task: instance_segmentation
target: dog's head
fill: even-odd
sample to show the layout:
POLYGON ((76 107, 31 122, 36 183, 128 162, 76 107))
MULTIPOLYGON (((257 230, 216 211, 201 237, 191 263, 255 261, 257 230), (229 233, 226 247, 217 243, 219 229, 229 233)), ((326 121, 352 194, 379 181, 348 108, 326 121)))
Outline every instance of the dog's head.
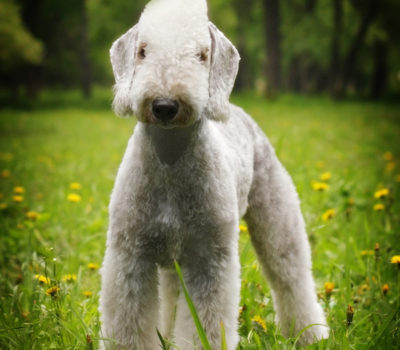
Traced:
POLYGON ((211 119, 222 120, 227 119, 229 107, 229 98, 237 72, 240 57, 236 49, 226 37, 208 20, 206 0, 152 0, 146 7, 136 25, 114 42, 110 51, 113 70, 116 82, 113 108, 118 115, 123 116, 136 115, 140 121, 159 125, 165 128, 190 125, 204 115, 211 119))

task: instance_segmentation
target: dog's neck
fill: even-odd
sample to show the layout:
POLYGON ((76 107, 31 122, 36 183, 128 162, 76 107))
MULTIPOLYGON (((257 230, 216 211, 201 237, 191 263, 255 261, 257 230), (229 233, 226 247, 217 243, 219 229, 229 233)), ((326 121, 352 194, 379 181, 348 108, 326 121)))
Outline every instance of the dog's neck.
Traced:
POLYGON ((186 127, 178 127, 171 129, 164 129, 156 125, 148 124, 145 127, 146 134, 149 138, 161 163, 172 165, 181 157, 192 141, 195 134, 197 133, 201 123, 198 122, 186 127))

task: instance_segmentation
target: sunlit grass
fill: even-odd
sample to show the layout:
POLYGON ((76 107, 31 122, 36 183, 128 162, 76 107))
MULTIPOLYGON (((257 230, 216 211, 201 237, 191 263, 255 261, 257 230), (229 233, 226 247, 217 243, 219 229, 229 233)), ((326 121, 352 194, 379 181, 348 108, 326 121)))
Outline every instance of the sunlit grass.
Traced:
MULTIPOLYGON (((2 110, 0 117, 0 348, 25 349, 80 349, 98 345, 99 323, 97 308, 100 283, 98 271, 104 251, 108 200, 119 163, 135 121, 119 119, 107 108, 108 95, 102 92, 102 97, 94 103, 94 109, 75 97, 55 99, 62 108, 52 106, 50 96, 40 108, 30 111, 2 110)), ((400 106, 355 102, 336 103, 322 98, 283 97, 271 103, 248 95, 235 96, 234 100, 253 116, 269 137, 279 157, 292 176, 299 193, 313 251, 313 266, 320 302, 325 308, 332 331, 330 339, 314 346, 315 349, 340 349, 353 348, 392 349, 399 346, 400 267, 390 259, 400 254, 399 195, 400 175, 400 106), (348 324, 349 304, 354 310, 353 320, 348 324), (327 184, 322 189, 313 187, 316 182, 327 184), (376 204, 382 204, 381 210, 376 210, 376 204)), ((241 349, 292 349, 295 339, 285 340, 275 325, 271 296, 252 249, 246 230, 242 225, 240 248, 242 268, 242 297, 240 311, 241 349)))

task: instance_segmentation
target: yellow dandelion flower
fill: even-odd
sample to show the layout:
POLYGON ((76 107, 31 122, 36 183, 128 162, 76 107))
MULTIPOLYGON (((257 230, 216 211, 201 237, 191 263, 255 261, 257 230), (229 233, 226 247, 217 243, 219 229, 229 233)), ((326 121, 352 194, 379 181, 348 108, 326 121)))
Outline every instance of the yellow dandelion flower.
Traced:
POLYGON ((55 286, 52 287, 46 290, 46 295, 54 297, 55 296, 59 293, 60 289, 59 287, 55 286))
POLYGON ((323 182, 313 181, 312 184, 312 188, 316 191, 324 191, 329 189, 329 185, 327 183, 323 182))
POLYGON ((71 190, 80 190, 82 188, 81 184, 77 182, 74 182, 69 185, 71 186, 69 186, 71 190))
POLYGON ((389 195, 389 189, 385 188, 383 188, 379 190, 374 193, 374 198, 379 199, 385 197, 389 195))
POLYGON ((366 284, 363 284, 358 288, 357 293, 360 295, 369 290, 370 290, 370 286, 369 285, 365 283, 366 284))
POLYGON ((327 221, 331 219, 335 216, 336 212, 335 209, 329 209, 323 213, 322 218, 323 221, 327 221))
POLYGON ((36 274, 34 277, 40 282, 38 283, 44 284, 48 284, 50 283, 50 279, 47 277, 43 275, 36 274))
POLYGON ((397 264, 399 267, 400 269, 400 255, 395 255, 397 256, 393 256, 391 259, 391 263, 393 264, 397 264))
POLYGON ((23 202, 24 201, 24 197, 20 195, 14 195, 12 198, 13 201, 17 203, 23 202))
POLYGON ((75 203, 80 202, 81 200, 81 196, 77 194, 73 193, 69 193, 67 197, 68 201, 75 203))
POLYGON ((382 211, 386 208, 385 207, 382 203, 378 203, 374 205, 373 208, 374 211, 382 211))
POLYGON ((333 288, 334 290, 335 284, 332 282, 325 282, 324 285, 324 287, 326 295, 328 295, 332 294, 333 288))
POLYGON ((265 321, 258 315, 256 315, 251 319, 253 323, 255 326, 260 328, 265 331, 267 329, 265 321))
POLYGON ((396 166, 396 162, 392 161, 390 163, 389 161, 386 165, 385 170, 386 173, 390 173, 394 170, 396 166))
POLYGON ((27 218, 28 219, 34 221, 38 219, 40 215, 40 214, 34 211, 29 211, 25 214, 27 218))
POLYGON ((63 276, 62 280, 65 282, 71 283, 75 281, 76 281, 77 277, 75 274, 67 274, 63 276))
POLYGON ((330 180, 332 175, 331 176, 331 172, 325 172, 321 174, 320 178, 322 181, 326 181, 330 180))
POLYGON ((11 176, 11 172, 9 170, 5 169, 1 171, 0 176, 3 178, 7 178, 11 176))
POLYGON ((248 230, 247 226, 245 225, 241 225, 243 224, 239 225, 239 228, 241 232, 247 232, 248 230))
POLYGON ((88 297, 88 298, 92 296, 94 294, 90 291, 84 291, 83 294, 84 296, 88 297))
POLYGON ((88 268, 91 270, 95 270, 99 269, 100 265, 99 267, 99 264, 95 263, 88 263, 88 268))
POLYGON ((0 210, 4 210, 7 209, 8 206, 7 203, 0 203, 0 210))
POLYGON ((388 284, 384 284, 381 289, 382 289, 382 292, 385 296, 389 291, 390 289, 388 284))
POLYGON ((370 255, 374 255, 374 250, 363 250, 359 253, 363 256, 370 255))
POLYGON ((387 151, 383 154, 383 158, 387 161, 389 161, 393 160, 394 157, 393 156, 392 152, 388 151, 387 151))
POLYGON ((18 186, 14 187, 14 193, 17 194, 23 194, 25 193, 25 189, 21 186, 18 186))

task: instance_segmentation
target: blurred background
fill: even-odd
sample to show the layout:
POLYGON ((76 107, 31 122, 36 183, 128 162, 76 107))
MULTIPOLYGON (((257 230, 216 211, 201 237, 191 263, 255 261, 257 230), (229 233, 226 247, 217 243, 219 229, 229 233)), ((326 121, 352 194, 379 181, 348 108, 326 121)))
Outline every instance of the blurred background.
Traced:
MULTIPOLYGON (((337 99, 356 96, 369 99, 396 98, 400 97, 400 0, 211 0, 209 4, 210 19, 231 39, 242 55, 239 74, 235 86, 236 91, 255 91, 259 94, 271 98, 283 93, 314 94, 325 94, 337 99)), ((43 0, 0 0, 0 101, 3 106, 37 99, 43 91, 73 89, 81 91, 83 97, 90 98, 94 87, 104 86, 109 87, 114 83, 108 53, 113 41, 135 24, 147 0, 73 0, 65 1, 43 0)))

